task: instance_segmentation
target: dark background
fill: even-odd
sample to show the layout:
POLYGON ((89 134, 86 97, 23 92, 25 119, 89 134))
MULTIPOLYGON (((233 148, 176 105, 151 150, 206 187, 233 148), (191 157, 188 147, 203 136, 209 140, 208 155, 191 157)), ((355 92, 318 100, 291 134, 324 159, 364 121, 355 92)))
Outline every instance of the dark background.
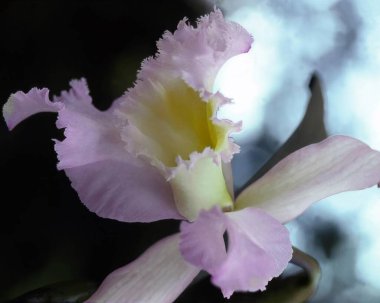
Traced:
MULTIPOLYGON (((57 159, 54 151, 52 138, 62 138, 62 132, 57 130, 54 125, 56 118, 54 114, 40 114, 23 122, 11 132, 7 130, 4 120, 0 118, 0 171, 1 177, 0 244, 0 301, 13 298, 34 289, 62 281, 80 280, 99 282, 110 272, 134 259, 147 247, 158 239, 177 230, 177 222, 168 221, 149 224, 127 224, 100 218, 86 209, 79 200, 64 173, 56 170, 57 159)), ((49 87, 51 94, 57 94, 63 89, 67 89, 70 79, 83 77, 87 78, 94 103, 99 109, 105 109, 132 84, 142 60, 156 52, 155 44, 165 30, 174 31, 179 21, 186 16, 192 21, 210 10, 194 1, 161 1, 24 1, 2 2, 0 9, 0 98, 2 107, 10 94, 19 90, 27 91, 33 87, 49 87)))

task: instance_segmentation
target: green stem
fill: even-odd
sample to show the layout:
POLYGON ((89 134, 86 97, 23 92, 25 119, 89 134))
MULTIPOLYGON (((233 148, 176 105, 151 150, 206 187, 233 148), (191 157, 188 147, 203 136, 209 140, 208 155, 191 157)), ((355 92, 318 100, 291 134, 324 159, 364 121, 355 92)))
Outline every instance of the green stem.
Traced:
POLYGON ((307 276, 307 282, 306 287, 303 288, 300 295, 306 300, 312 296, 316 292, 319 282, 321 275, 321 270, 319 264, 316 259, 305 253, 293 246, 293 256, 290 262, 302 268, 305 272, 307 276))

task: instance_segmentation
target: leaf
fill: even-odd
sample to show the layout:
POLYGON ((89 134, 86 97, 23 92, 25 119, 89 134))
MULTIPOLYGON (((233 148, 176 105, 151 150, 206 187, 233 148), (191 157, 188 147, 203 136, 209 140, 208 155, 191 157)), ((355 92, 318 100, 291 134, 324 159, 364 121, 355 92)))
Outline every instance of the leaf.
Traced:
POLYGON ((318 142, 326 138, 327 136, 326 130, 324 124, 324 101, 320 82, 317 75, 315 73, 311 78, 309 86, 311 94, 305 114, 301 122, 297 128, 289 138, 258 171, 255 175, 237 191, 236 196, 241 192, 249 185, 264 175, 269 170, 281 160, 291 153, 307 145, 318 142))
POLYGON ((93 282, 78 280, 71 281, 61 282, 57 283, 34 290, 23 295, 8 302, 9 303, 80 303, 87 299, 96 289, 97 285, 93 282))

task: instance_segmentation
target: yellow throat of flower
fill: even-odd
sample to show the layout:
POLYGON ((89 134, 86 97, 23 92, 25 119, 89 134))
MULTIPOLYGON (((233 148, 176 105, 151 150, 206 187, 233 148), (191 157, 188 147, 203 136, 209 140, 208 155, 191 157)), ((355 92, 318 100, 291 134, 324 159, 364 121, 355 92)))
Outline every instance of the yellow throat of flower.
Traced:
POLYGON ((194 220, 201 209, 208 209, 216 205, 228 208, 232 207, 232 199, 228 191, 222 169, 221 161, 229 162, 237 146, 230 142, 229 133, 235 130, 235 126, 228 121, 218 120, 215 113, 224 100, 221 95, 211 95, 203 97, 195 90, 182 80, 178 78, 174 80, 150 81, 146 80, 138 85, 129 95, 128 103, 124 111, 128 121, 124 136, 129 151, 139 156, 143 156, 149 159, 150 163, 158 168, 171 185, 178 211, 189 220, 194 220))

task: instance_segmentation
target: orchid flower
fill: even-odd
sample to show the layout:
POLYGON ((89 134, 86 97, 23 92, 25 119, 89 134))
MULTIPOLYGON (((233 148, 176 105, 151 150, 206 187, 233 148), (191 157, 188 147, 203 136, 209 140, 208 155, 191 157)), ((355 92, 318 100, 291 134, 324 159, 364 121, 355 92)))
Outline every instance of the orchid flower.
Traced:
POLYGON ((261 178, 249 186, 235 199, 232 190, 228 166, 233 156, 240 149, 230 138, 231 132, 240 130, 240 123, 217 119, 217 108, 230 101, 218 92, 213 93, 212 89, 217 72, 230 57, 249 51, 252 41, 251 36, 236 23, 225 21, 220 11, 216 10, 210 14, 199 19, 195 28, 182 20, 173 34, 166 32, 159 42, 157 56, 144 61, 138 74, 135 86, 114 102, 111 108, 102 113, 93 107, 85 79, 71 81, 71 89, 50 100, 48 89, 31 89, 28 93, 18 92, 11 95, 3 109, 5 119, 10 130, 26 118, 38 112, 58 112, 57 127, 65 129, 65 140, 54 142, 59 161, 58 168, 64 170, 85 205, 100 216, 127 222, 149 222, 165 219, 182 219, 180 233, 168 237, 155 244, 133 262, 111 273, 96 292, 87 302, 93 303, 132 302, 173 302, 202 269, 212 275, 212 282, 221 289, 225 297, 230 297, 234 291, 251 291, 264 290, 269 281, 283 272, 292 256, 292 248, 288 231, 283 225, 301 214, 313 203, 333 194, 350 190, 357 190, 376 185, 380 180, 380 154, 361 142, 349 137, 337 136, 303 148, 286 157, 261 178), (228 237, 227 247, 224 240, 225 232, 228 237))

